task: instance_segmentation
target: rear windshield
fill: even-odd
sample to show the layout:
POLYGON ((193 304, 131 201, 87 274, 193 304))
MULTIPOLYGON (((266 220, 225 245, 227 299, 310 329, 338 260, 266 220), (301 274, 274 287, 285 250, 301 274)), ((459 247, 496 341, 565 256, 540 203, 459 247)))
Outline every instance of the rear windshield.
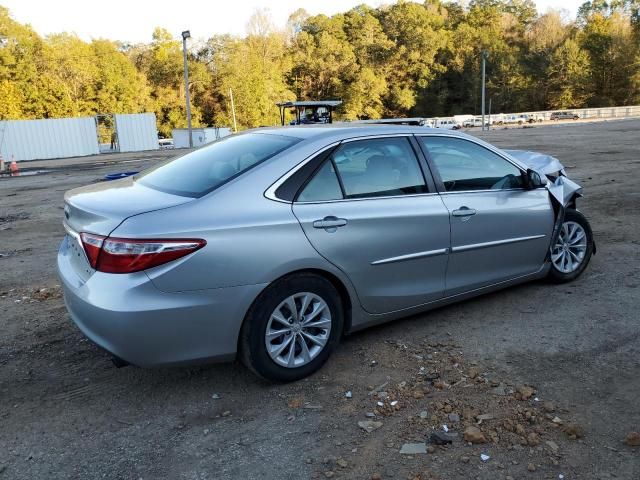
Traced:
POLYGON ((268 134, 251 133, 230 136, 182 156, 162 163, 137 175, 136 180, 146 186, 177 195, 193 197, 199 197, 213 190, 229 180, 241 174, 256 165, 276 155, 300 141, 298 138, 268 134))

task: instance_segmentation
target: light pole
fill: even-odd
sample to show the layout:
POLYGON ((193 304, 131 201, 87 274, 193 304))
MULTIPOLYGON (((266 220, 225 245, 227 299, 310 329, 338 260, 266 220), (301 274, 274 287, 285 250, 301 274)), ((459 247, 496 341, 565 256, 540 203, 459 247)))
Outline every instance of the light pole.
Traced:
POLYGON ((182 32, 183 46, 184 72, 185 93, 186 105, 186 110, 188 130, 189 140, 189 147, 192 148, 193 146, 192 130, 191 111, 190 103, 189 80, 188 66, 187 53, 187 44, 186 46, 187 39, 191 37, 189 29, 182 32))
POLYGON ((481 100, 482 104, 481 108, 482 116, 482 131, 486 130, 485 129, 485 72, 486 60, 488 56, 488 52, 486 50, 482 52, 482 89, 481 100))

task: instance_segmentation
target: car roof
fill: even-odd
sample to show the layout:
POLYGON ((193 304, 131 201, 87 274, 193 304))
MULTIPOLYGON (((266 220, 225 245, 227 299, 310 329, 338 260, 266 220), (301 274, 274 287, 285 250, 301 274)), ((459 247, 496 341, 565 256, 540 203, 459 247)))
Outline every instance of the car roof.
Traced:
POLYGON ((317 141, 321 141, 327 144, 357 137, 368 137, 368 136, 401 134, 408 135, 427 135, 453 137, 466 139, 509 157, 510 161, 524 169, 528 168, 525 164, 516 158, 506 153, 499 148, 476 137, 459 131, 419 126, 380 124, 361 124, 344 122, 344 123, 274 127, 264 127, 244 131, 238 135, 250 133, 294 137, 301 139, 300 144, 317 141))
POLYGON ((291 126, 277 127, 265 127, 246 131, 246 133, 250 133, 280 135, 294 137, 306 140, 316 140, 325 139, 337 140, 363 136, 398 134, 426 134, 456 136, 463 138, 469 137, 464 133, 421 126, 381 124, 334 123, 332 124, 291 126))

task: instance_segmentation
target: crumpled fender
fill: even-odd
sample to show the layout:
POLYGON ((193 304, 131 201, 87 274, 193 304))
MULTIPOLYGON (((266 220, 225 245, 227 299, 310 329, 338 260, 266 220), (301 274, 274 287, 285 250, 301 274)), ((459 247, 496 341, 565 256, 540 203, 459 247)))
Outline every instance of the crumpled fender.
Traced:
POLYGON ((564 167, 560 161, 555 157, 537 152, 517 150, 504 150, 508 154, 531 169, 537 172, 543 178, 547 178, 547 183, 546 187, 555 201, 562 207, 566 208, 573 200, 577 196, 582 196, 582 187, 567 177, 564 167))
MULTIPOLYGON (((558 159, 552 156, 536 152, 517 150, 505 150, 505 152, 514 158, 539 174, 542 179, 547 178, 546 187, 549 192, 556 216, 552 235, 550 245, 554 245, 560 233, 560 229, 564 220, 566 208, 572 205, 575 209, 575 198, 582 196, 582 187, 578 184, 567 177, 564 167, 558 159)), ((547 257, 547 260, 550 256, 550 250, 547 257)))
POLYGON ((564 207, 566 208, 576 196, 582 196, 582 187, 564 175, 559 175, 552 183, 549 179, 547 182, 546 188, 555 200, 564 207))
POLYGON ((555 174, 559 171, 562 175, 566 175, 562 163, 555 157, 537 152, 518 150, 503 150, 508 154, 526 165, 533 170, 545 175, 555 174))

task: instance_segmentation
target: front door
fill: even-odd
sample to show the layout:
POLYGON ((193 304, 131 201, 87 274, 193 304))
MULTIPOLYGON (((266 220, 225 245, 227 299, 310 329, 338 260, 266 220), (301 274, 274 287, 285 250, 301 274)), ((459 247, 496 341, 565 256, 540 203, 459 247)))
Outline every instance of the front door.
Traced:
POLYGON ((441 136, 425 136, 419 138, 440 185, 442 198, 451 216, 451 250, 446 279, 446 296, 453 295, 536 272, 542 267, 548 250, 554 222, 554 214, 548 192, 545 188, 530 190, 524 189, 522 172, 516 165, 482 145, 466 139, 441 136))
POLYGON ((299 195, 293 205, 293 210, 312 245, 322 256, 346 273, 354 285, 363 308, 372 313, 384 313, 411 307, 441 298, 443 294, 449 243, 449 213, 438 194, 428 189, 423 172, 408 138, 396 136, 345 142, 325 162, 299 195))

